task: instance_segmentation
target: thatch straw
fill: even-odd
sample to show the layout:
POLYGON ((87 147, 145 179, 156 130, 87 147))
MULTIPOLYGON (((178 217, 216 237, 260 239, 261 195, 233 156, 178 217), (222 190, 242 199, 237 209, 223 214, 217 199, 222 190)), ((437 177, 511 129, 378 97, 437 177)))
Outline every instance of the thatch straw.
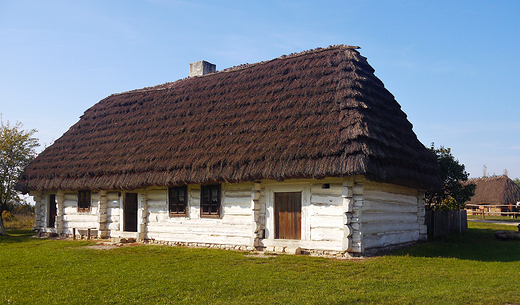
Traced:
POLYGON ((506 176, 495 176, 491 177, 488 177, 472 179, 468 179, 464 184, 475 184, 476 186, 475 194, 467 204, 480 204, 501 205, 516 204, 516 202, 520 201, 520 187, 514 183, 511 179, 506 176))
POLYGON ((109 96, 87 110, 78 122, 42 153, 27 167, 18 184, 18 190, 97 189, 132 189, 144 187, 229 181, 236 182, 263 179, 318 178, 364 175, 371 180, 427 189, 439 184, 439 172, 434 156, 419 142, 400 106, 386 89, 366 60, 353 47, 335 46, 324 49, 314 50, 199 77, 189 78, 166 84, 109 96))

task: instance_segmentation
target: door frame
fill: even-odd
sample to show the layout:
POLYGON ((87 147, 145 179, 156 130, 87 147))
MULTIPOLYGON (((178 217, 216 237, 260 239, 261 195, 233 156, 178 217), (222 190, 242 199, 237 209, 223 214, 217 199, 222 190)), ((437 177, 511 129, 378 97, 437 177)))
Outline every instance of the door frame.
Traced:
POLYGON ((57 194, 50 194, 47 196, 47 200, 46 221, 46 227, 52 229, 56 228, 57 216, 58 209, 57 198, 57 194), (50 223, 51 225, 51 218, 54 217, 53 224, 51 227, 50 223), (54 206, 54 215, 52 215, 52 206, 54 206), (54 205, 51 199, 52 197, 54 197, 54 205))
POLYGON ((139 220, 140 200, 140 196, 139 192, 123 192, 121 197, 120 206, 121 211, 120 216, 120 231, 123 232, 135 233, 136 235, 139 231, 139 220), (125 202, 127 194, 136 194, 137 199, 136 208, 136 231, 126 231, 125 228, 126 221, 125 216, 125 202))
POLYGON ((266 224, 265 239, 275 239, 275 228, 274 199, 274 194, 281 192, 301 192, 301 240, 310 240, 310 226, 309 211, 308 211, 310 204, 310 183, 304 183, 296 184, 279 184, 266 186, 266 224))

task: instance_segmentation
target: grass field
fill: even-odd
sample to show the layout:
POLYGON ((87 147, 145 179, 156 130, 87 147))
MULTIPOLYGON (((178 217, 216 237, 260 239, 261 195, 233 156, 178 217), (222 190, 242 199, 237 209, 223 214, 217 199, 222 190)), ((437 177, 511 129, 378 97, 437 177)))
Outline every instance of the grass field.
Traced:
POLYGON ((478 215, 467 215, 468 220, 469 219, 473 219, 482 220, 482 219, 486 220, 490 220, 507 222, 511 222, 520 223, 520 217, 518 218, 512 218, 508 216, 494 216, 484 215, 486 216, 478 215))
POLYGON ((493 235, 494 230, 516 230, 515 226, 503 226, 484 223, 469 223, 470 231, 462 235, 455 235, 420 244, 380 257, 346 261, 305 256, 271 255, 260 257, 248 256, 247 253, 212 249, 196 249, 146 245, 122 247, 110 250, 100 250, 85 248, 93 243, 86 241, 49 240, 33 238, 30 231, 8 231, 9 236, 0 237, 0 304, 350 304, 520 304, 520 290, 518 286, 520 271, 520 241, 497 241, 493 235))

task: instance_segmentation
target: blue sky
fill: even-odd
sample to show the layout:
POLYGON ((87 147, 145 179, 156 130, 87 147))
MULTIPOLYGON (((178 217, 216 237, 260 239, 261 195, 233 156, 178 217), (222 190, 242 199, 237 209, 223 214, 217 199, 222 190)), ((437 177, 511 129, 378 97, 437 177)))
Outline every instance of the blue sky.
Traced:
POLYGON ((454 156, 465 165, 472 178, 482 176, 485 164, 489 175, 502 174, 506 168, 511 178, 520 177, 520 108, 517 101, 520 93, 520 1, 369 1, 169 1, 165 0, 117 1, 47 1, 0 0, 0 111, 4 121, 22 122, 27 129, 37 128, 42 148, 61 136, 90 107, 110 94, 169 82, 188 76, 190 62, 204 59, 216 64, 218 70, 245 63, 253 63, 300 51, 337 44, 357 45, 388 89, 394 95, 411 122, 420 141, 428 147, 431 142, 451 148, 454 156))

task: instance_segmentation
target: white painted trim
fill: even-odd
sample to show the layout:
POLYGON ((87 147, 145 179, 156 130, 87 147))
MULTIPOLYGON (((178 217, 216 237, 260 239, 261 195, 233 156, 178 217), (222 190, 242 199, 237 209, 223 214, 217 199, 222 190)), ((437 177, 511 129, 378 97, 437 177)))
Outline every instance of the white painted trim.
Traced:
POLYGON ((119 201, 119 233, 120 237, 121 235, 124 231, 124 212, 123 207, 124 209, 124 203, 123 201, 125 196, 125 192, 119 192, 120 195, 118 199, 119 201))
POLYGON ((138 190, 132 191, 120 191, 121 195, 119 198, 120 212, 119 219, 120 217, 120 222, 119 237, 137 237, 140 232, 141 217, 143 212, 142 195, 142 191, 138 190), (125 224, 124 213, 125 215, 124 206, 124 200, 127 193, 137 193, 137 232, 124 231, 125 224))
POLYGON ((301 240, 310 240, 310 227, 309 210, 311 193, 310 191, 311 183, 303 183, 293 184, 287 183, 289 184, 269 185, 266 186, 266 224, 265 239, 274 240, 274 193, 283 192, 301 192, 302 196, 301 201, 302 205, 301 218, 301 240))
POLYGON ((51 193, 43 193, 41 196, 40 204, 40 208, 44 210, 40 212, 40 218, 42 222, 43 220, 43 227, 47 229, 49 229, 54 228, 49 226, 50 212, 50 197, 51 193))

